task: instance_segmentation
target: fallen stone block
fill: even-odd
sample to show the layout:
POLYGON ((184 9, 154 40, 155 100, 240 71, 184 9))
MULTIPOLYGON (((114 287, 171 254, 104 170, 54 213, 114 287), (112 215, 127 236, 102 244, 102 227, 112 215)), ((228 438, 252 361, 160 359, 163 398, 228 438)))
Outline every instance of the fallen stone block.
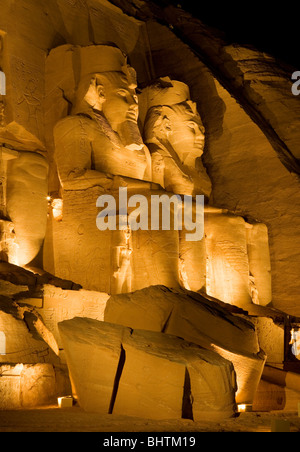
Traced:
POLYGON ((118 325, 112 325, 92 319, 82 318, 77 317, 71 320, 66 320, 58 324, 58 326, 67 360, 70 376, 75 394, 81 407, 86 411, 92 411, 106 414, 111 412, 111 404, 114 388, 115 380, 122 352, 122 337, 126 329, 118 325))
POLYGON ((81 407, 86 411, 93 411, 104 414, 108 413, 154 419, 178 419, 182 418, 215 420, 233 416, 235 412, 235 393, 236 387, 234 370, 232 364, 215 353, 207 350, 176 337, 153 331, 137 330, 87 318, 75 318, 58 323, 58 326, 65 351, 71 379, 73 383, 74 392, 81 407))
POLYGON ((58 379, 56 370, 53 365, 44 363, 32 364, 25 364, 20 363, 16 364, 0 364, 0 410, 7 410, 23 408, 31 408, 54 403, 58 394, 63 391, 68 391, 68 376, 65 371, 62 379, 63 369, 59 369, 60 379, 58 379))
POLYGON ((264 367, 266 358, 265 354, 260 348, 258 337, 255 327, 245 314, 241 316, 233 314, 229 305, 206 298, 200 294, 180 289, 169 289, 163 286, 154 286, 125 295, 113 295, 108 299, 104 315, 104 321, 121 324, 136 329, 147 329, 179 337, 213 351, 233 363, 237 378, 237 392, 236 397, 237 403, 252 403, 254 395, 264 367))
POLYGON ((233 416, 235 412, 235 376, 232 364, 214 353, 175 337, 164 334, 139 330, 135 330, 130 334, 124 335, 123 344, 125 355, 125 362, 119 384, 113 413, 155 419, 178 419, 182 417, 197 420, 216 420, 233 416))

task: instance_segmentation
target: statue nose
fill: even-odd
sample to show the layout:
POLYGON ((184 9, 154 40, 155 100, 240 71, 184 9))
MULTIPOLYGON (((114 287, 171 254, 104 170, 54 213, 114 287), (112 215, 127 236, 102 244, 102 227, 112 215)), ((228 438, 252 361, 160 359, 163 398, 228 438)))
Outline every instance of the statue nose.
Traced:
POLYGON ((200 146, 203 145, 204 141, 204 137, 202 133, 199 131, 200 132, 196 134, 195 140, 195 144, 200 146))
POLYGON ((136 103, 131 105, 130 106, 127 113, 127 119, 131 119, 136 121, 138 118, 138 106, 136 103))

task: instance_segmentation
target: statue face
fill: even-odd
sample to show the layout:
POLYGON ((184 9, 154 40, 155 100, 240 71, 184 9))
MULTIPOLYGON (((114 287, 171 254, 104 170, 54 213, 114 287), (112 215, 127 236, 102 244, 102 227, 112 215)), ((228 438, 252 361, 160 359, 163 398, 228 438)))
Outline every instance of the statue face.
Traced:
POLYGON ((192 152, 198 156, 203 154, 205 136, 204 138, 203 127, 199 116, 195 114, 187 107, 181 106, 175 106, 171 108, 167 108, 167 115, 169 122, 166 129, 166 137, 178 155, 180 156, 184 153, 192 152))
POLYGON ((154 107, 147 122, 146 129, 146 138, 147 142, 151 142, 153 136, 163 141, 170 143, 172 147, 180 158, 184 159, 183 155, 191 154, 195 157, 201 156, 203 153, 205 136, 204 138, 204 130, 199 115, 193 112, 189 104, 185 103, 172 106, 154 107))
POLYGON ((137 123, 138 113, 138 102, 135 89, 130 88, 126 77, 121 73, 114 73, 107 77, 104 73, 99 77, 102 84, 105 101, 103 104, 103 113, 115 131, 117 131, 119 125, 127 121, 129 121, 137 123))
POLYGON ((137 124, 138 116, 138 99, 135 90, 134 85, 130 84, 127 78, 123 73, 115 72, 112 73, 96 74, 97 86, 97 94, 99 99, 101 99, 102 112, 105 117, 114 131, 117 132, 124 146, 133 149, 141 149, 143 144, 137 124))

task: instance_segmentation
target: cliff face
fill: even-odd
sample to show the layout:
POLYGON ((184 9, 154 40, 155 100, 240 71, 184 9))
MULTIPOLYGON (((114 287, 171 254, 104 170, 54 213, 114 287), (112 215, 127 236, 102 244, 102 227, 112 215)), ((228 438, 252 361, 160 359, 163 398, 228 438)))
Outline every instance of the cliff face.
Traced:
POLYGON ((2 0, 2 12, 0 20, 0 36, 1 40, 0 63, 7 76, 7 95, 4 102, 7 125, 0 128, 1 143, 20 152, 25 151, 47 155, 50 167, 49 178, 50 191, 58 189, 58 182, 53 156, 53 144, 50 130, 59 113, 68 109, 67 99, 62 106, 57 103, 55 87, 45 86, 45 61, 50 50, 62 44, 85 45, 93 43, 113 42, 129 55, 130 63, 137 70, 139 86, 143 87, 154 78, 169 76, 185 83, 190 87, 192 97, 196 102, 206 130, 206 145, 203 161, 213 184, 210 205, 227 209, 250 220, 264 223, 268 226, 271 251, 273 296, 273 306, 295 315, 300 315, 300 306, 297 299, 300 286, 299 270, 300 258, 300 193, 299 189, 300 109, 299 97, 293 96, 291 90, 291 76, 295 69, 287 66, 270 56, 251 48, 227 44, 219 35, 183 10, 172 6, 161 7, 150 1, 130 0, 51 0, 44 2, 2 0), (45 99, 46 90, 50 98, 45 99))

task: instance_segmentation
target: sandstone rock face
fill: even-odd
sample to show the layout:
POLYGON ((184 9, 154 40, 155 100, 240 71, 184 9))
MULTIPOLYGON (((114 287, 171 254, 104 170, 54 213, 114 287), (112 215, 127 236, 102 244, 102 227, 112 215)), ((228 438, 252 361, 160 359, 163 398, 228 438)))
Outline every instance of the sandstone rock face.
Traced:
POLYGON ((260 349, 256 332, 253 324, 246 320, 232 314, 218 304, 205 298, 198 294, 185 291, 177 291, 158 286, 141 290, 131 294, 116 295, 109 298, 105 311, 104 320, 136 329, 144 329, 163 332, 167 334, 176 336, 199 345, 209 350, 213 350, 233 363, 236 372, 238 389, 236 399, 238 403, 248 403, 252 401, 264 367, 266 356, 260 349))
POLYGON ((32 408, 53 403, 58 395, 70 392, 70 387, 67 376, 61 372, 61 369, 57 368, 50 364, 0 364, 0 410, 7 410, 25 408, 32 408), (60 373, 60 377, 57 377, 58 373, 60 373))
POLYGON ((58 325, 65 352, 73 386, 74 386, 78 400, 83 409, 89 411, 94 411, 106 414, 111 412, 111 403, 117 371, 122 351, 121 347, 124 330, 121 326, 116 326, 94 320, 83 318, 77 318, 62 322, 58 325))
POLYGON ((76 291, 63 289, 48 284, 44 286, 43 285, 42 306, 37 310, 43 319, 43 321, 48 330, 52 333, 59 347, 61 347, 61 340, 57 326, 59 322, 70 319, 74 317, 88 317, 97 320, 103 320, 106 302, 109 297, 109 295, 105 293, 81 290, 76 291))
POLYGON ((0 356, 0 362, 19 363, 29 364, 38 363, 58 363, 58 349, 54 340, 52 341, 52 334, 48 333, 48 339, 44 329, 44 332, 39 317, 29 310, 20 308, 17 304, 10 300, 1 297, 0 304, 0 330, 2 334, 1 338, 2 346, 2 352, 0 356))
POLYGON ((228 214, 227 215, 208 213, 205 219, 206 242, 207 256, 207 275, 206 288, 207 294, 228 303, 242 306, 251 303, 251 297, 249 289, 249 264, 247 252, 246 226, 243 218, 228 214))
POLYGON ((157 419, 172 419, 184 417, 215 420, 232 416, 235 411, 235 377, 232 364, 214 353, 175 337, 159 333, 140 330, 134 330, 118 325, 82 318, 75 318, 58 324, 66 354, 72 381, 80 404, 85 410, 157 419))
MULTIPOLYGON (((76 394, 85 410, 167 418, 216 418, 234 413, 233 367, 237 377, 237 403, 252 403, 265 361, 264 345, 271 363, 283 361, 283 329, 261 311, 251 324, 246 313, 255 307, 273 306, 297 317, 298 313, 300 247, 299 146, 299 101, 291 92, 291 69, 255 49, 227 45, 208 28, 176 6, 162 7, 147 0, 51 0, 43 2, 1 0, 0 35, 0 81, 6 83, 0 94, 0 357, 3 407, 29 406, 48 400, 62 375, 54 369, 66 356, 76 394), (186 227, 182 231, 130 230, 99 231, 96 220, 99 213, 97 198, 109 194, 118 202, 119 188, 127 188, 130 195, 143 194, 147 202, 152 194, 180 195, 205 194, 204 237, 194 244, 185 239, 186 227), (77 315, 84 318, 60 323, 77 315)), ((119 225, 123 213, 116 208, 115 219, 119 225)))

